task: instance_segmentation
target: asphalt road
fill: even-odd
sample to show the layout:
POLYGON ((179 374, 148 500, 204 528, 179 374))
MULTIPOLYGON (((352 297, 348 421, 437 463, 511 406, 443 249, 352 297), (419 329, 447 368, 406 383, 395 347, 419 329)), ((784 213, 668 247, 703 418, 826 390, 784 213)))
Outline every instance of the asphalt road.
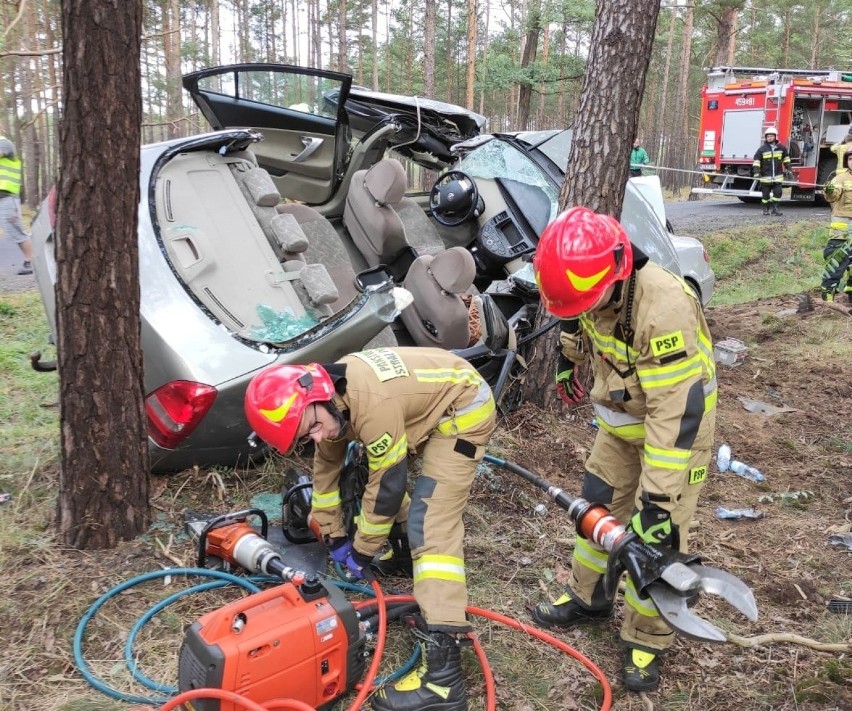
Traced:
POLYGON ((33 275, 20 276, 15 273, 21 267, 23 260, 23 254, 15 242, 0 234, 0 291, 23 291, 35 287, 35 281, 33 275))
POLYGON ((830 217, 830 209, 799 201, 782 201, 779 207, 782 216, 762 216, 762 204, 745 204, 734 198, 711 197, 693 201, 685 200, 666 203, 666 214, 677 234, 699 238, 705 233, 755 224, 784 222, 789 223, 805 221, 812 221, 822 225, 827 225, 830 217))

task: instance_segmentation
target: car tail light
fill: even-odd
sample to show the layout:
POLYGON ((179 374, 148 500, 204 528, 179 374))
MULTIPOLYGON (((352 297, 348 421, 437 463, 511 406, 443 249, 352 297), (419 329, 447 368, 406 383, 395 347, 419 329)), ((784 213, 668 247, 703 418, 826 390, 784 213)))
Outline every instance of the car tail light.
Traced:
POLYGON ((148 395, 145 399, 149 435, 157 445, 169 449, 177 447, 196 427, 202 420, 210 409, 217 395, 217 391, 214 387, 201 383, 177 380, 167 383, 148 395))
POLYGON ((710 259, 709 254, 706 249, 703 249, 703 258, 705 262, 709 264, 710 263, 710 259))

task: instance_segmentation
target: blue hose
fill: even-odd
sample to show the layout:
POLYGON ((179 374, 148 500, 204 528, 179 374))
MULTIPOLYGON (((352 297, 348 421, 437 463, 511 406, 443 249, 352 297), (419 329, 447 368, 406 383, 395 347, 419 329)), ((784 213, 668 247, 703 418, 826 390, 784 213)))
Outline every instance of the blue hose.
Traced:
MULTIPOLYGON (((75 631, 73 642, 73 652, 75 664, 86 681, 97 690, 112 698, 130 703, 161 704, 167 702, 170 698, 150 698, 126 694, 106 685, 91 672, 83 657, 82 648, 83 637, 88 624, 100 608, 109 600, 124 591, 140 583, 175 575, 208 577, 238 585, 251 592, 259 592, 260 588, 242 578, 219 571, 195 568, 182 568, 155 571, 135 577, 111 589, 98 598, 82 617, 75 631)), ((187 594, 187 590, 180 594, 187 594)))

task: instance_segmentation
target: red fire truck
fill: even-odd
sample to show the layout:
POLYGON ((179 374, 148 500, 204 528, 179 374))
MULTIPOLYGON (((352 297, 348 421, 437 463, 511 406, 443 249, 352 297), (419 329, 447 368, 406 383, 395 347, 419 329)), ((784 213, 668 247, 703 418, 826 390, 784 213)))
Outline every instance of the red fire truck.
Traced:
POLYGON ((759 182, 752 177, 753 156, 763 141, 764 129, 769 126, 777 127, 779 141, 787 147, 791 157, 791 178, 783 183, 791 189, 790 199, 823 202, 822 186, 838 166, 838 155, 830 150, 843 139, 852 125, 852 71, 781 69, 719 66, 710 68, 702 92, 700 131, 699 169, 704 175, 703 187, 694 188, 692 192, 732 195, 745 202, 759 201, 761 195, 759 182))

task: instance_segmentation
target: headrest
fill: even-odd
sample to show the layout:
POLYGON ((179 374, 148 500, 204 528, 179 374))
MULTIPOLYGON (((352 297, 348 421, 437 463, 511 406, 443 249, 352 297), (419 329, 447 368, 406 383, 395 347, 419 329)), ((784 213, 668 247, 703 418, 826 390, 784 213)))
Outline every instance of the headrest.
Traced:
POLYGON ((383 206, 388 204, 395 205, 401 201, 405 194, 407 183, 404 168, 397 159, 384 159, 377 163, 368 170, 364 178, 364 186, 377 203, 383 206))
POLYGON ((434 278, 443 290, 449 293, 462 293, 468 289, 473 282, 476 272, 475 263, 473 257, 468 250, 462 247, 453 247, 437 254, 433 258, 429 267, 434 278))

